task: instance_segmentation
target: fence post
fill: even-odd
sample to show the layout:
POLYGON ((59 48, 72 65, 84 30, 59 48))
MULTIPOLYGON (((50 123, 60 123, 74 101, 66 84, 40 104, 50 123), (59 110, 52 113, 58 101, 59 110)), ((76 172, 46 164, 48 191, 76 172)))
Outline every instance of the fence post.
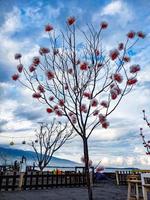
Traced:
POLYGON ((116 171, 116 180, 118 186, 119 184, 119 178, 118 171, 116 171))
POLYGON ((90 183, 93 188, 93 170, 90 169, 90 173, 89 171, 90 175, 90 183))
POLYGON ((41 176, 42 180, 42 187, 41 187, 43 190, 44 186, 44 174, 43 170, 41 174, 42 178, 41 176))
POLYGON ((25 172, 24 176, 24 180, 23 189, 26 190, 27 184, 27 172, 25 172))
POLYGON ((46 177, 46 181, 47 187, 45 188, 48 188, 49 182, 49 172, 47 171, 46 177))
POLYGON ((32 183, 33 173, 32 171, 29 177, 30 177, 30 191, 32 188, 32 183))
POLYGON ((35 173, 36 179, 36 184, 35 189, 38 189, 38 179, 39 173, 37 172, 35 173))
POLYGON ((8 191, 8 188, 9 178, 8 174, 5 174, 6 180, 5 190, 8 191))
POLYGON ((16 172, 13 173, 13 177, 12 190, 14 191, 15 190, 16 180, 16 172))
POLYGON ((2 191, 2 187, 3 177, 4 172, 0 172, 0 191, 2 191))

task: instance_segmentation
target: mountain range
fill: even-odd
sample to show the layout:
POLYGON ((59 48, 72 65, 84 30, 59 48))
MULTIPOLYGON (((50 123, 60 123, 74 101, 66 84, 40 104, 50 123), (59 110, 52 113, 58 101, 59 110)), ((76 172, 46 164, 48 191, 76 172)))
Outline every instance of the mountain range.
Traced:
MULTIPOLYGON (((0 147, 0 163, 1 165, 5 163, 5 162, 3 158, 6 158, 6 163, 9 164, 13 164, 15 160, 20 161, 23 155, 24 156, 27 158, 27 164, 30 165, 30 164, 32 165, 35 159, 35 153, 32 151, 26 151, 18 149, 10 148, 8 148, 0 147)), ((52 157, 52 159, 50 163, 51 166, 55 166, 68 167, 73 167, 81 165, 73 161, 65 159, 58 158, 56 157, 52 157)))
MULTIPOLYGON (((26 151, 18 149, 2 147, 0 147, 0 165, 4 165, 5 163, 4 159, 2 159, 2 157, 6 158, 6 164, 8 165, 13 164, 16 159, 19 163, 21 160, 22 156, 25 156, 27 159, 27 165, 33 165, 33 163, 35 160, 35 153, 32 151, 26 151)), ((73 168, 77 166, 83 166, 80 162, 80 164, 70 160, 54 157, 53 156, 49 166, 47 167, 56 168, 64 168, 69 169, 73 168)), ((121 171, 122 170, 130 170, 137 169, 137 168, 130 167, 128 168, 121 167, 123 168, 117 167, 105 167, 105 172, 115 172, 117 170, 121 171)))

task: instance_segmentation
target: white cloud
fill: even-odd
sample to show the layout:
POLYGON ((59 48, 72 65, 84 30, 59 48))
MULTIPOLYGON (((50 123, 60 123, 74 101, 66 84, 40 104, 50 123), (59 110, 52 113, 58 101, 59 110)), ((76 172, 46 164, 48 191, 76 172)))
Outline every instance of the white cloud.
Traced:
MULTIPOLYGON (((145 155, 145 148, 141 145, 137 146, 135 146, 134 151, 134 153, 141 155, 145 155)), ((142 142, 142 139, 141 140, 142 142)))
POLYGON ((125 2, 121 0, 115 0, 108 4, 97 12, 97 13, 94 14, 92 20, 93 22, 97 22, 101 17, 107 18, 105 17, 116 17, 113 19, 117 21, 115 22, 118 23, 122 26, 123 26, 128 23, 128 22, 133 20, 134 16, 133 12, 125 2))
POLYGON ((51 19, 52 18, 56 18, 60 15, 61 11, 61 9, 65 6, 62 4, 60 2, 57 8, 51 7, 53 6, 49 6, 47 7, 49 18, 51 19))
POLYGON ((121 1, 119 0, 115 1, 114 1, 109 4, 102 9, 101 15, 112 15, 119 14, 123 8, 123 5, 121 1))
POLYGON ((91 134, 91 138, 92 140, 107 141, 111 141, 116 140, 126 135, 126 129, 124 127, 115 129, 111 128, 107 129, 103 129, 100 127, 96 129, 95 129, 92 135, 91 134))
POLYGON ((14 57, 14 52, 18 52, 20 48, 25 43, 23 42, 18 43, 11 39, 11 34, 12 34, 18 30, 20 30, 22 26, 21 24, 20 13, 19 9, 15 7, 14 7, 12 11, 7 14, 6 13, 5 19, 0 31, 0 37, 1 45, 0 54, 1 62, 7 64, 13 64, 15 63, 13 59, 14 57))
POLYGON ((21 18, 20 14, 21 16, 21 14, 20 10, 16 7, 14 7, 12 11, 7 14, 6 14, 5 18, 4 23, 1 28, 0 30, 0 34, 11 34, 15 32, 16 32, 22 28, 21 18))
POLYGON ((19 63, 14 60, 14 54, 17 53, 21 53, 23 56, 23 62, 25 65, 29 65, 32 61, 32 57, 38 55, 39 45, 35 44, 33 40, 29 38, 25 38, 21 40, 19 40, 15 39, 11 36, 15 33, 19 31, 20 32, 23 28, 23 23, 21 17, 21 11, 16 7, 14 7, 12 11, 6 14, 3 25, 2 26, 0 32, 0 38, 1 44, 0 55, 1 63, 8 65, 11 71, 12 71, 13 67, 15 72, 15 66, 19 63))
POLYGON ((51 23, 53 22, 52 19, 54 19, 58 17, 59 17, 61 10, 62 9, 64 5, 60 3, 59 4, 56 8, 49 5, 46 6, 46 7, 41 4, 43 3, 39 4, 36 8, 35 6, 25 8, 24 10, 25 12, 25 16, 30 18, 30 23, 34 23, 34 27, 35 25, 39 25, 39 21, 42 21, 42 24, 44 20, 43 20, 45 17, 45 12, 47 17, 47 19, 46 17, 47 23, 51 23))

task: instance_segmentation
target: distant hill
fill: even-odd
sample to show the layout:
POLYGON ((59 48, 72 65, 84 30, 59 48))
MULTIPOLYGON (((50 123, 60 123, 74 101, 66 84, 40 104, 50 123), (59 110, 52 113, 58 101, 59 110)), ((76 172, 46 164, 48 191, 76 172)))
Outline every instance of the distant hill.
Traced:
MULTIPOLYGON (((7 160, 7 164, 11 164, 16 160, 20 161, 22 156, 24 155, 27 158, 28 164, 32 164, 34 160, 35 157, 35 153, 31 151, 26 151, 18 149, 8 148, 0 147, 0 155, 2 152, 2 154, 6 155, 7 160)), ((57 166, 70 167, 74 167, 80 164, 77 163, 66 159, 56 158, 58 157, 52 157, 51 164, 49 165, 53 166, 57 166)), ((0 156, 0 164, 3 164, 4 163, 0 156)))

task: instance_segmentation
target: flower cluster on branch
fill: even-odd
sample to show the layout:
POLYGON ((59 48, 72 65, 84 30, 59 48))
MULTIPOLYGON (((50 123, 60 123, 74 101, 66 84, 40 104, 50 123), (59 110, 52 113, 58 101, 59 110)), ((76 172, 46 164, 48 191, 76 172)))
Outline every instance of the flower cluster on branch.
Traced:
MULTIPOLYGON (((150 155, 150 140, 146 141, 145 138, 144 134, 143 133, 143 128, 140 128, 140 135, 142 138, 143 144, 146 150, 146 154, 149 155, 150 155)), ((150 127, 150 122, 149 122, 145 113, 145 110, 143 110, 143 120, 146 121, 147 126, 150 127)))
POLYGON ((81 136, 89 137, 95 128, 100 125, 104 128, 108 128, 109 124, 108 117, 116 108, 123 97, 129 93, 134 85, 138 82, 137 75, 140 70, 140 67, 137 63, 130 66, 130 62, 131 58, 127 55, 127 51, 133 47, 141 38, 145 39, 145 34, 139 30, 139 32, 131 31, 126 34, 126 38, 124 42, 121 41, 115 48, 107 52, 102 47, 102 34, 109 27, 107 22, 102 22, 96 30, 92 25, 88 25, 88 32, 77 28, 75 17, 69 17, 66 21, 66 32, 61 32, 59 37, 62 40, 58 42, 58 37, 55 32, 55 28, 50 24, 45 25, 45 30, 48 34, 50 43, 49 48, 45 47, 41 47, 39 50, 39 55, 33 58, 32 62, 28 69, 24 67, 21 61, 22 55, 19 53, 15 54, 15 59, 19 61, 19 65, 17 65, 18 73, 15 73, 12 77, 13 80, 17 80, 33 92, 32 97, 45 104, 47 113, 53 115, 60 117, 66 117, 77 133, 81 136), (39 77, 42 73, 44 80, 40 81, 39 77), (82 43, 82 49, 77 47, 82 43), (80 33, 80 37, 76 36, 80 33), (58 43, 62 44, 58 47, 58 43))

